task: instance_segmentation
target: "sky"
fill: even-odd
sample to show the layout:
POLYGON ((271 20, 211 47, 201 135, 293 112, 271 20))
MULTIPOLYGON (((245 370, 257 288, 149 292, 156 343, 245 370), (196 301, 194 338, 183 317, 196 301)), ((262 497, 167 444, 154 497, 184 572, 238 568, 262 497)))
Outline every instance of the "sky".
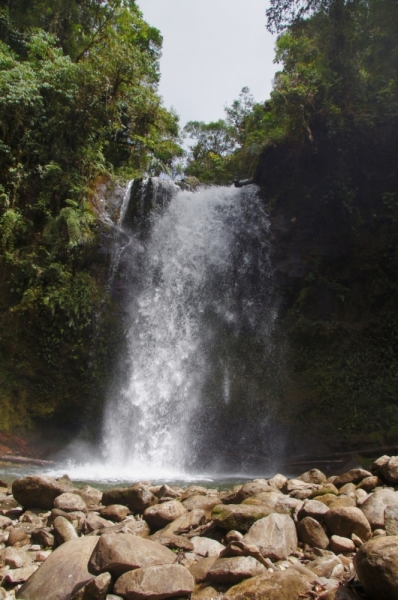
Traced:
POLYGON ((242 87, 248 86, 257 101, 263 101, 269 97, 277 65, 273 64, 275 38, 265 29, 267 0, 136 0, 146 21, 160 30, 163 36, 163 54, 160 65, 161 77, 159 91, 167 108, 173 107, 181 117, 181 126, 190 120, 208 121, 217 120, 224 117, 224 105, 229 105, 237 98, 242 87))

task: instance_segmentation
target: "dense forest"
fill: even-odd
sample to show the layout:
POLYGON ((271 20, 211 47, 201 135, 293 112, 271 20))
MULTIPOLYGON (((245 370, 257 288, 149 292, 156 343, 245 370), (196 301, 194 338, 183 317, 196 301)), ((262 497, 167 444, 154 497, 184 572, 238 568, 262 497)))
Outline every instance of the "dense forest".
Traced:
POLYGON ((181 132, 177 116, 164 108, 157 93, 162 35, 144 21, 134 0, 16 0, 11 3, 0 0, 0 121, 1 125, 0 170, 1 315, 0 328, 0 421, 4 429, 44 422, 71 426, 89 419, 90 408, 101 398, 115 327, 115 310, 106 290, 106 261, 98 250, 101 233, 92 203, 98 182, 168 172, 182 156, 181 139, 185 135, 190 147, 184 159, 185 174, 205 184, 229 185, 236 179, 253 178, 270 210, 274 241, 274 261, 281 297, 279 337, 286 350, 285 396, 291 408, 279 418, 297 431, 299 440, 311 421, 320 439, 330 436, 338 445, 388 444, 398 432, 398 265, 397 242, 398 204, 398 5, 396 0, 319 0, 303 3, 292 0, 272 0, 263 22, 277 36, 275 60, 279 65, 270 99, 256 103, 246 87, 226 112, 225 119, 210 123, 189 122, 181 132))

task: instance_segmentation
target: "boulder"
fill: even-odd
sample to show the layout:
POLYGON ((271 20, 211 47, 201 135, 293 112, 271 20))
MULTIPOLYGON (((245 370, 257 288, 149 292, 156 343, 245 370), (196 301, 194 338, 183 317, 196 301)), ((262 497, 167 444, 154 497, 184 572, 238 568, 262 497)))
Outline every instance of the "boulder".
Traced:
POLYGON ((11 547, 0 550, 0 567, 7 566, 12 569, 21 568, 29 565, 32 561, 32 559, 26 551, 22 549, 11 547))
POLYGON ((207 573, 207 581, 214 583, 237 583, 250 577, 255 577, 266 573, 267 571, 265 567, 258 561, 254 558, 249 556, 247 557, 240 557, 218 558, 207 573))
POLYGON ((114 593, 120 595, 127 600, 162 600, 173 597, 186 596, 192 593, 194 589, 194 579, 188 570, 184 567, 180 565, 172 565, 160 565, 137 569, 123 574, 116 582, 114 586, 114 593))
POLYGON ((100 513, 101 517, 107 520, 118 522, 122 522, 130 513, 129 509, 126 506, 116 504, 112 505, 104 507, 106 508, 101 509, 100 513))
POLYGON ((318 496, 322 496, 326 495, 333 494, 337 496, 339 494, 339 490, 337 488, 334 484, 330 482, 327 482, 318 487, 312 492, 311 497, 311 498, 319 500, 318 496))
POLYGON ((398 536, 398 506, 387 506, 384 513, 385 523, 385 529, 388 536, 398 536))
POLYGON ((350 538, 353 532, 363 540, 368 540, 371 536, 371 528, 369 523, 363 512, 359 508, 351 507, 338 507, 336 508, 331 508, 325 515, 325 521, 328 528, 333 535, 350 538))
POLYGON ((25 600, 68 600, 94 577, 88 570, 88 561, 98 541, 97 537, 85 537, 67 542, 56 549, 20 589, 16 597, 25 600))
POLYGON ((95 513, 89 513, 85 520, 84 529, 85 533, 89 533, 105 528, 110 528, 113 524, 112 522, 102 517, 95 513))
POLYGON ((292 480, 287 480, 282 489, 283 493, 288 494, 297 491, 308 491, 310 492, 318 488, 316 484, 307 483, 299 479, 290 479, 292 480))
POLYGON ((30 565, 30 566, 14 569, 9 571, 5 577, 4 582, 14 585, 26 582, 33 574, 39 568, 38 565, 30 565))
POLYGON ((321 484, 322 484, 326 482, 326 475, 319 470, 315 468, 304 473, 298 477, 296 478, 303 481, 306 483, 321 484))
POLYGON ((157 536, 170 535, 180 535, 194 529, 202 524, 205 520, 205 511, 200 509, 195 509, 190 512, 186 512, 176 519, 154 534, 152 537, 155 540, 157 536))
POLYGON ((306 596, 307 592, 311 590, 311 586, 305 576, 292 569, 289 569, 285 571, 273 573, 269 573, 249 579, 229 589, 224 595, 224 600, 300 600, 306 596))
POLYGON ((108 572, 117 577, 130 570, 156 565, 173 564, 176 560, 176 555, 170 550, 157 542, 145 539, 129 534, 118 534, 112 533, 102 535, 90 559, 89 564, 90 571, 95 574, 99 574, 103 572, 108 572))
POLYGON ((244 500, 248 498, 256 495, 262 492, 272 491, 272 487, 264 480, 263 482, 256 481, 249 482, 243 485, 238 492, 236 496, 235 502, 240 504, 244 500))
MULTIPOLYGON (((143 516, 146 521, 152 528, 159 529, 164 527, 182 515, 184 515, 188 510, 182 503, 177 500, 172 500, 149 507, 144 512, 143 516)), ((201 498, 206 498, 202 496, 198 496, 201 498)))
POLYGON ((335 499, 335 501, 330 504, 329 505, 329 509, 332 509, 342 507, 356 507, 356 499, 353 498, 348 496, 340 496, 335 499))
POLYGON ((195 586, 195 589, 191 596, 191 600, 214 600, 220 594, 213 587, 206 584, 200 584, 195 586))
POLYGON ((381 475, 387 482, 393 485, 398 485, 398 456, 394 456, 389 458, 388 462, 386 462, 382 465, 380 469, 381 475))
POLYGON ((382 489, 376 491, 370 495, 368 499, 361 505, 360 509, 368 520, 373 530, 374 529, 383 528, 385 523, 385 510, 387 506, 393 507, 398 507, 398 493, 388 489, 382 489))
POLYGON ((312 561, 306 565, 307 568, 314 572, 317 576, 322 577, 330 578, 332 575, 334 570, 342 566, 342 562, 337 556, 331 553, 327 556, 321 556, 312 561))
POLYGON ((192 565, 189 569, 196 582, 199 583, 206 581, 208 572, 216 561, 218 557, 216 556, 211 556, 206 558, 205 558, 192 565))
POLYGON ((329 510, 326 504, 315 500, 306 500, 298 512, 298 519, 300 520, 306 517, 310 517, 320 522, 324 521, 324 516, 329 510))
POLYGON ((381 471, 381 468, 390 460, 390 456, 384 455, 383 456, 374 461, 371 466, 370 469, 373 475, 380 475, 381 471))
POLYGON ((71 598, 71 600, 106 600, 108 592, 111 586, 112 581, 110 573, 104 573, 92 579, 71 598))
POLYGON ((56 497, 54 501, 54 508, 57 508, 66 512, 82 511, 82 512, 87 510, 87 506, 84 500, 78 495, 70 492, 66 492, 56 497))
POLYGON ((150 529, 146 521, 140 520, 136 520, 130 516, 121 522, 116 524, 112 524, 108 527, 102 528, 98 531, 94 532, 98 535, 102 535, 112 533, 127 533, 144 538, 148 537, 150 533, 150 529))
POLYGON ((356 547, 354 541, 351 539, 335 535, 333 535, 330 540, 330 547, 332 551, 338 554, 343 553, 350 553, 355 552, 356 547))
POLYGON ((372 473, 361 468, 355 468, 339 476, 334 479, 333 483, 337 488, 341 488, 344 485, 348 483, 359 483, 364 479, 371 476, 372 473))
POLYGON ((242 540, 244 536, 241 532, 235 530, 231 530, 225 535, 224 540, 223 540, 225 544, 229 544, 229 543, 238 541, 242 540))
POLYGON ((223 545, 215 540, 205 537, 196 536, 191 538, 191 541, 193 545, 194 552, 199 556, 205 557, 212 556, 218 556, 225 548, 223 545))
POLYGON ((336 502, 336 496, 337 495, 328 493, 329 494, 324 494, 317 496, 314 497, 313 500, 320 502, 324 504, 329 507, 332 503, 336 502))
POLYGON ((287 481, 287 479, 284 475, 280 474, 276 474, 274 477, 268 480, 268 484, 272 487, 276 488, 276 489, 280 490, 283 488, 287 481))
POLYGON ((208 496, 198 495, 193 495, 187 499, 182 502, 182 504, 187 510, 191 511, 195 509, 201 509, 205 511, 206 517, 210 518, 212 510, 215 506, 221 503, 220 497, 215 495, 208 496))
POLYGON ((209 494, 209 490, 203 486, 193 485, 185 489, 183 493, 181 495, 179 500, 183 501, 190 497, 194 495, 201 495, 205 496, 209 494))
POLYGON ((48 476, 27 476, 13 482, 12 487, 13 496, 17 502, 26 508, 40 508, 49 510, 53 508, 55 498, 59 496, 65 492, 70 491, 70 485, 63 484, 48 476))
POLYGON ((78 538, 78 535, 75 528, 73 526, 67 519, 61 516, 55 518, 53 525, 54 529, 54 537, 57 544, 59 545, 63 544, 68 541, 78 538))
POLYGON ((310 546, 325 549, 329 546, 329 539, 325 532, 325 531, 321 524, 316 520, 311 517, 306 517, 297 524, 297 532, 299 540, 304 543, 310 546))
POLYGON ((101 504, 103 492, 99 490, 88 485, 86 485, 81 488, 74 491, 74 493, 79 495, 85 502, 88 507, 97 506, 101 504))
POLYGON ((365 490, 366 492, 370 492, 376 487, 382 485, 382 481, 381 480, 378 476, 373 475, 363 479, 358 485, 358 488, 361 489, 365 490))
POLYGON ((20 547, 26 545, 30 543, 31 537, 30 532, 25 529, 21 527, 9 527, 9 534, 7 542, 7 546, 16 546, 20 547))
POLYGON ((361 546, 354 559, 354 565, 358 576, 364 588, 370 599, 375 600, 398 600, 398 536, 376 537, 361 546))
POLYGON ((228 504, 230 505, 219 504, 214 507, 212 513, 211 517, 215 524, 225 530, 235 529, 239 531, 247 532, 256 521, 269 515, 272 511, 266 506, 260 506, 237 504, 238 505, 228 504))
POLYGON ((272 560, 281 560, 286 558, 297 549, 297 537, 296 528, 293 520, 290 516, 274 513, 255 522, 244 537, 242 541, 247 544, 255 546, 265 558, 269 558, 272 560))
POLYGON ((157 542, 171 549, 175 549, 182 550, 186 552, 193 552, 194 548, 193 544, 187 537, 171 534, 164 534, 157 536, 155 533, 155 536, 151 536, 149 539, 157 542))
POLYGON ((158 498, 150 492, 148 488, 139 483, 127 488, 115 488, 103 492, 102 500, 102 504, 106 506, 114 504, 120 504, 128 507, 133 514, 141 514, 149 507, 158 503, 158 498))

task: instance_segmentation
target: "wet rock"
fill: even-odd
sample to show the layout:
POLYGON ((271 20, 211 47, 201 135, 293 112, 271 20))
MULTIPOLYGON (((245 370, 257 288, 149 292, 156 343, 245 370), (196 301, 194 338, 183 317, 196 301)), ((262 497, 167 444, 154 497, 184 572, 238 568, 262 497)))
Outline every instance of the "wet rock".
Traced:
POLYGON ((369 523, 363 512, 359 509, 354 507, 339 507, 330 509, 325 515, 325 521, 328 528, 332 534, 350 538, 353 533, 354 533, 365 541, 371 537, 371 528, 369 523))
POLYGON ((194 579, 188 570, 184 567, 180 565, 162 565, 136 569, 126 573, 117 580, 114 586, 114 592, 120 595, 127 600, 162 600, 173 597, 184 596, 192 593, 194 589, 194 579))
POLYGON ((307 483, 320 484, 322 484, 326 482, 326 475, 319 470, 317 469, 311 469, 311 470, 304 473, 298 477, 296 478, 303 481, 307 483))
POLYGON ((254 522, 269 515, 271 511, 267 506, 256 506, 239 504, 235 505, 231 504, 229 505, 219 504, 213 508, 211 517, 216 525, 228 531, 234 529, 244 532, 248 531, 254 522))
POLYGON ((297 532, 299 540, 304 543, 310 546, 325 549, 329 546, 329 539, 325 532, 325 531, 321 524, 316 520, 311 517, 306 517, 297 524, 297 532))
POLYGON ((112 580, 110 573, 104 573, 91 580, 72 597, 71 600, 106 600, 108 592, 111 586, 112 580))
POLYGON ((207 574, 207 580, 213 583, 237 583, 247 578, 261 575, 267 572, 266 568, 258 561, 252 557, 232 557, 228 558, 220 558, 216 560, 210 569, 207 574))
POLYGON ((330 540, 330 547, 332 551, 339 554, 342 553, 348 553, 355 552, 355 548, 356 548, 355 544, 353 540, 348 538, 335 535, 333 535, 330 540))
POLYGON ((25 600, 67 600, 94 577, 88 570, 88 561, 98 541, 96 537, 85 537, 67 542, 56 549, 51 555, 26 582, 17 593, 17 598, 25 600))
POLYGON ((158 503, 157 497, 149 491, 149 489, 141 484, 135 484, 134 486, 127 488, 115 488, 104 492, 102 498, 103 505, 108 506, 114 504, 119 504, 127 506, 133 514, 141 514, 149 507, 158 503))
POLYGON ((324 516, 329 510, 326 504, 315 500, 306 500, 298 512, 298 519, 300 520, 306 517, 310 517, 320 522, 324 521, 324 516))
POLYGON ((68 492, 60 495, 55 498, 54 503, 54 507, 66 512, 82 511, 82 512, 87 510, 87 506, 84 500, 78 495, 73 493, 68 492))
POLYGON ((97 574, 104 572, 110 572, 113 576, 118 576, 130 570, 155 565, 173 564, 176 560, 176 555, 169 549, 156 542, 128 534, 116 534, 112 533, 101 536, 97 546, 90 559, 89 566, 91 572, 97 574))
POLYGON ((214 556, 218 556, 226 548, 223 545, 215 540, 209 538, 196 536, 191 538, 191 541, 193 545, 195 554, 202 557, 214 556))
POLYGON ((364 588, 369 597, 373 600, 398 600, 398 536, 388 536, 373 539, 362 545, 354 559, 355 569, 364 588))
MULTIPOLYGON (((167 502, 150 507, 145 510, 143 516, 147 523, 153 528, 159 529, 164 527, 179 517, 187 513, 188 509, 180 502, 176 500, 172 500, 167 502)), ((199 497, 203 499, 203 496, 199 497)))
POLYGON ((190 572, 194 578, 196 583, 200 583, 206 581, 208 572, 216 561, 218 557, 216 556, 209 556, 211 557, 206 557, 189 567, 190 572))
POLYGON ((78 534, 72 524, 65 518, 61 516, 55 518, 53 525, 54 529, 54 536, 55 540, 58 545, 64 544, 64 543, 78 538, 78 534))
POLYGON ((100 511, 100 516, 104 519, 117 522, 121 522, 128 516, 130 512, 127 507, 122 505, 115 504, 107 506, 100 511))
POLYGON ((337 488, 341 488, 344 485, 348 483, 359 483, 364 479, 371 476, 372 473, 361 468, 357 468, 349 471, 337 477, 336 478, 333 483, 337 488))
POLYGON ((398 536, 398 506, 387 506, 385 510, 384 516, 385 520, 385 529, 388 536, 398 536))
POLYGON ((41 508, 47 510, 53 508, 55 498, 65 492, 70 491, 70 486, 58 482, 53 478, 46 476, 28 476, 14 481, 12 485, 12 492, 16 501, 26 508, 41 508))
POLYGON ((311 585, 303 575, 291 569, 282 572, 268 573, 261 576, 251 578, 229 589, 224 596, 224 600, 299 600, 304 597, 311 588, 311 585))
POLYGON ((382 489, 372 493, 366 501, 361 505, 360 509, 366 517, 371 525, 372 529, 383 528, 385 523, 384 513, 387 506, 393 507, 398 507, 398 493, 388 489, 382 489))
POLYGON ((296 528, 293 519, 289 516, 275 513, 259 520, 252 525, 249 531, 243 538, 243 542, 257 547, 262 555, 273 560, 283 560, 297 549, 297 537, 296 528))

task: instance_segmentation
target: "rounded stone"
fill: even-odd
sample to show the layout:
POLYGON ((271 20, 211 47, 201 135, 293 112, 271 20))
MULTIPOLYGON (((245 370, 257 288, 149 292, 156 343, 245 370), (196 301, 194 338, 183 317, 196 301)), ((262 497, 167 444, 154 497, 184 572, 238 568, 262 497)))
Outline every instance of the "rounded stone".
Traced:
POLYGON ((398 600, 398 536, 376 537, 361 546, 354 559, 354 565, 359 578, 364 588, 370 599, 375 600, 398 600))

